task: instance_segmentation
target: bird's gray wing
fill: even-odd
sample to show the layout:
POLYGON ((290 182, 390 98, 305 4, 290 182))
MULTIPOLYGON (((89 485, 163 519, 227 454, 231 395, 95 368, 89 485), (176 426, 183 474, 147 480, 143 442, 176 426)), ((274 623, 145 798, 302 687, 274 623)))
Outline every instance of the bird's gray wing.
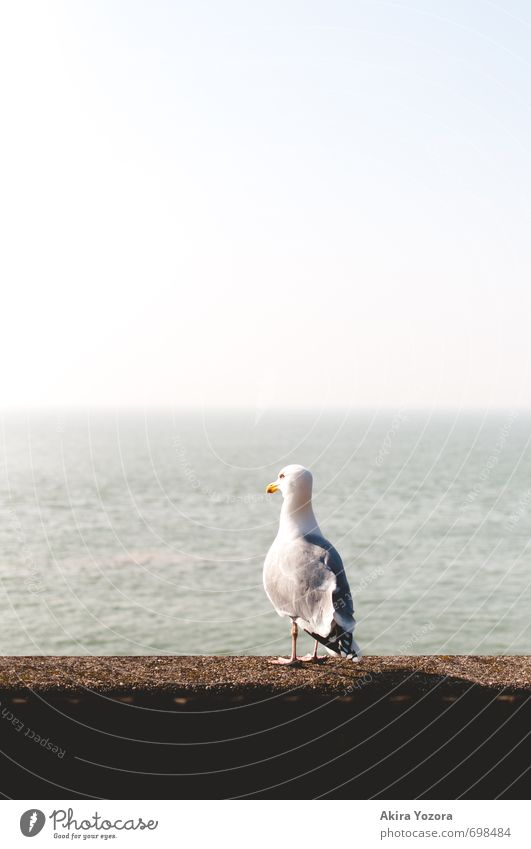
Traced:
POLYGON ((337 623, 347 631, 352 631, 355 625, 353 601, 352 595, 342 560, 339 554, 332 544, 323 537, 308 534, 306 538, 310 543, 320 546, 324 551, 324 566, 335 575, 335 586, 332 592, 332 600, 334 612, 333 616, 337 623))
POLYGON ((273 545, 266 559, 264 570, 264 588, 278 614, 293 617, 305 630, 327 638, 334 626, 334 620, 341 625, 342 630, 352 630, 354 626, 350 591, 340 556, 330 543, 319 535, 308 535, 285 543, 273 545))

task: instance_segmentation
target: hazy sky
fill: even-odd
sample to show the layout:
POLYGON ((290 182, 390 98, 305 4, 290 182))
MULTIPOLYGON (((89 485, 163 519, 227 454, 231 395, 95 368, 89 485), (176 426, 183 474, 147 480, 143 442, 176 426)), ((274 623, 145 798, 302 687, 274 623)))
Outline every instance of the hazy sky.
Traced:
POLYGON ((170 2, 28 2, 3 2, 0 23, 1 116, 0 157, 1 277, 0 346, 3 404, 220 405, 502 406, 531 404, 530 152, 531 148, 531 8, 527 2, 394 1, 170 2))

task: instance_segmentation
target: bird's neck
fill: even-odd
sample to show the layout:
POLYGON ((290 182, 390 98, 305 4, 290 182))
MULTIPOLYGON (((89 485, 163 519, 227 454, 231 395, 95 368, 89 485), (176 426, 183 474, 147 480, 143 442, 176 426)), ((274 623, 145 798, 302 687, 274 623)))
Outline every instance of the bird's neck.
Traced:
POLYGON ((311 500, 301 504, 289 497, 284 499, 281 511, 278 536, 284 539, 294 539, 312 533, 321 533, 315 517, 312 506, 311 500))

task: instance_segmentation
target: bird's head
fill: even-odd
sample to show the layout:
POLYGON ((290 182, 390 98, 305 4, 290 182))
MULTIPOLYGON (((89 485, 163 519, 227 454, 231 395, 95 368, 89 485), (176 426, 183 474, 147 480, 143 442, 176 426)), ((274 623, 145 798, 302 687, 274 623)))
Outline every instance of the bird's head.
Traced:
POLYGON ((292 464, 281 469, 276 480, 268 485, 266 489, 266 493, 274 493, 280 490, 284 498, 289 497, 301 504, 311 501, 313 478, 312 473, 302 465, 292 464))

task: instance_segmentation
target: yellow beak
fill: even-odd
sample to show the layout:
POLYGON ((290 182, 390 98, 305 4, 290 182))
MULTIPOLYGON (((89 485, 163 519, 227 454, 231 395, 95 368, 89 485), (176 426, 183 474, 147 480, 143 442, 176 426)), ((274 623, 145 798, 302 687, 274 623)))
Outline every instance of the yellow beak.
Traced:
POLYGON ((279 488, 275 483, 271 483, 267 486, 266 491, 267 494, 275 493, 279 488))

